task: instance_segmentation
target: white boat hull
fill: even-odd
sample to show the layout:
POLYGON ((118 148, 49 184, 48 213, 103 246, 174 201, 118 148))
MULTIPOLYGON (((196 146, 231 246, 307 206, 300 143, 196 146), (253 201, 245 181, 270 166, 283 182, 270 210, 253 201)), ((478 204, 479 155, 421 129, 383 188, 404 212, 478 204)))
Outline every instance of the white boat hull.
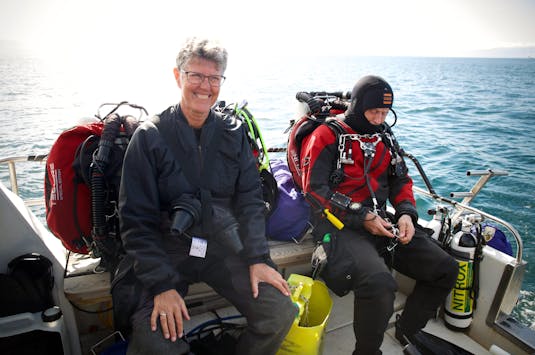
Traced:
MULTIPOLYGON (((68 279, 64 279, 68 253, 62 245, 34 215, 19 197, 0 183, 0 223, 2 230, 0 237, 0 272, 7 272, 7 262, 22 254, 36 252, 50 259, 53 263, 54 279, 53 297, 63 314, 61 320, 51 324, 44 324, 39 314, 21 314, 0 318, 0 338, 22 333, 35 329, 43 329, 61 334, 62 344, 65 354, 85 354, 102 337, 113 333, 111 314, 89 316, 72 307, 71 301, 82 301, 98 310, 110 306, 108 275, 91 274, 68 279), (100 322, 100 332, 90 334, 95 322, 100 322)), ((524 262, 485 245, 481 265, 480 291, 471 326, 466 332, 453 332, 445 327, 441 315, 435 320, 430 321, 425 330, 462 347, 475 354, 497 353, 528 354, 535 352, 535 333, 515 334, 522 332, 507 331, 508 318, 518 299, 523 276, 526 266, 524 262)), ((351 295, 342 298, 332 295, 334 306, 325 335, 323 348, 325 354, 350 353, 354 347, 352 320, 353 314, 353 299, 351 295)), ((292 272, 305 273, 310 271, 309 261, 313 246, 309 239, 299 245, 292 243, 273 243, 272 250, 275 261, 281 263, 286 277, 292 272)), ((396 302, 396 313, 402 310, 405 297, 412 289, 414 281, 402 275, 396 274, 399 290, 396 302)), ((224 302, 216 301, 210 289, 202 288, 194 295, 196 302, 206 301, 203 309, 225 306, 224 302)), ((403 349, 393 336, 393 329, 386 331, 382 349, 385 354, 402 354, 403 349)), ((207 314, 200 313, 190 323, 191 327, 206 318, 207 314)))

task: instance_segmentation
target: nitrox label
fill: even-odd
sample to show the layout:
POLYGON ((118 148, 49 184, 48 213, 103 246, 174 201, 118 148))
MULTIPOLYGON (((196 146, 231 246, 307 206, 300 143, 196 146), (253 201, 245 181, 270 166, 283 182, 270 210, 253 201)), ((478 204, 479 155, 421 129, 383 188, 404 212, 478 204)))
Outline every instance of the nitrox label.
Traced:
POLYGON ((459 271, 456 283, 454 288, 452 291, 450 299, 449 310, 450 312, 459 313, 470 313, 472 310, 472 305, 473 301, 471 297, 471 289, 473 277, 473 263, 468 261, 459 261, 459 271))

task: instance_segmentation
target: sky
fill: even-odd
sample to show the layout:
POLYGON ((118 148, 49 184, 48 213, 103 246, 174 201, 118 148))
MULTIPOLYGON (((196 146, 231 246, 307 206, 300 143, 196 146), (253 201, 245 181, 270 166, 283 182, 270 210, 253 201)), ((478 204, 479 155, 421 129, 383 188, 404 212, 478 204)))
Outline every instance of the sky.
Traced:
POLYGON ((0 41, 16 41, 17 45, 47 55, 67 57, 80 60, 129 51, 136 60, 153 55, 174 54, 184 38, 194 35, 205 35, 220 39, 229 48, 229 52, 265 57, 285 55, 327 55, 332 54, 406 56, 481 56, 496 48, 527 48, 519 56, 535 56, 535 0, 341 0, 337 1, 297 0, 271 0, 267 1, 215 0, 166 1, 160 0, 0 0, 0 41))

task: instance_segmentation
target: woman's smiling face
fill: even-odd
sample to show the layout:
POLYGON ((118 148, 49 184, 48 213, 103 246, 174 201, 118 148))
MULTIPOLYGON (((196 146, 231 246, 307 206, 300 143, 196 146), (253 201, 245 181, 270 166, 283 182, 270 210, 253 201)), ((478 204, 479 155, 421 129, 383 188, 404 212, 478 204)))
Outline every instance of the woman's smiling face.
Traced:
POLYGON ((216 62, 198 58, 194 58, 181 70, 175 67, 174 72, 175 78, 182 91, 182 96, 180 104, 181 109, 190 125, 195 128, 201 128, 208 115, 210 110, 217 100, 220 90, 220 86, 216 85, 211 85, 209 81, 209 77, 214 76, 222 76, 223 74, 218 66, 216 62), (201 83, 193 83, 187 77, 193 73, 198 79, 199 73, 202 78, 201 83))

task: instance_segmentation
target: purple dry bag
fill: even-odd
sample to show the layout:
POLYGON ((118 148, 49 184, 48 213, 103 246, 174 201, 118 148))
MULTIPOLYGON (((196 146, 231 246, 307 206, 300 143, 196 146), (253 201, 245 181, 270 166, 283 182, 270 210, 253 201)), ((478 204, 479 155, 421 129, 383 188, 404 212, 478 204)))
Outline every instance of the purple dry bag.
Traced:
POLYGON ((288 241, 292 240, 299 242, 306 233, 311 225, 310 222, 310 207, 300 192, 296 189, 290 172, 287 163, 280 159, 271 159, 270 164, 273 176, 277 182, 279 192, 275 210, 273 210, 266 223, 266 235, 271 239, 283 241, 288 241))

